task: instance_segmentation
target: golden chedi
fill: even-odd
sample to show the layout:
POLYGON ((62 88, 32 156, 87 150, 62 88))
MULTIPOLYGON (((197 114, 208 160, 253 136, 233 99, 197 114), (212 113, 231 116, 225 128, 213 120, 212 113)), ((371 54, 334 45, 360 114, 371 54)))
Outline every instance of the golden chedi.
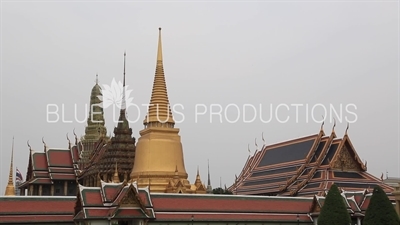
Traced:
POLYGON ((136 147, 136 155, 132 171, 130 177, 132 182, 136 181, 139 188, 149 186, 150 192, 187 193, 197 193, 202 191, 196 192, 195 186, 190 184, 184 163, 184 159, 181 139, 179 135, 179 129, 174 127, 175 123, 172 114, 169 102, 164 74, 162 50, 161 37, 161 28, 159 28, 159 34, 157 60, 155 75, 150 103, 147 116, 144 121, 145 128, 140 131, 140 135, 136 147))
POLYGON ((7 184, 5 192, 5 196, 14 196, 15 194, 15 189, 13 181, 13 160, 14 144, 14 139, 13 137, 13 142, 11 158, 9 174, 8 184, 7 184))

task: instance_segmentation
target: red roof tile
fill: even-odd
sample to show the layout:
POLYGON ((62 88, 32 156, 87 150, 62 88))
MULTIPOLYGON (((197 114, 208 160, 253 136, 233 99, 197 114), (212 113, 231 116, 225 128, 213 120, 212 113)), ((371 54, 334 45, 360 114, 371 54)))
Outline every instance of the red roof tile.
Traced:
POLYGON ((204 211, 221 212, 269 212, 292 213, 307 213, 312 203, 312 198, 300 198, 278 197, 228 196, 219 195, 177 195, 155 194, 151 194, 151 198, 156 212, 167 211, 177 211, 181 212, 194 211, 200 212, 204 211))
POLYGON ((72 169, 72 160, 71 151, 69 150, 63 150, 50 149, 47 151, 47 155, 49 162, 48 161, 49 166, 64 167, 71 167, 72 169))
MULTIPOLYGON (((297 221, 297 214, 279 214, 257 213, 196 213, 198 212, 192 213, 174 213, 156 212, 156 221, 191 221, 193 215, 193 221, 283 221, 281 222, 288 221, 297 221)), ((307 215, 303 214, 299 214, 299 222, 310 222, 311 220, 307 215)))
POLYGON ((85 189, 80 193, 82 194, 83 202, 83 206, 103 206, 103 202, 101 196, 100 191, 95 189, 85 189))
POLYGON ((59 222, 69 222, 73 221, 73 215, 71 212, 71 215, 22 215, 24 216, 18 215, 0 215, 0 224, 5 223, 3 224, 20 223, 27 223, 27 224, 35 222, 35 223, 42 222, 54 222, 52 223, 59 222))
POLYGON ((36 170, 43 170, 48 171, 48 169, 46 155, 44 152, 34 152, 33 155, 33 169, 36 170))
POLYGON ((0 215, 10 215, 14 214, 16 215, 39 214, 43 214, 44 212, 47 214, 73 214, 76 198, 74 197, 51 197, 47 196, 43 197, 35 196, 30 197, 26 196, 16 196, 10 197, 2 197, 0 201, 0 215))

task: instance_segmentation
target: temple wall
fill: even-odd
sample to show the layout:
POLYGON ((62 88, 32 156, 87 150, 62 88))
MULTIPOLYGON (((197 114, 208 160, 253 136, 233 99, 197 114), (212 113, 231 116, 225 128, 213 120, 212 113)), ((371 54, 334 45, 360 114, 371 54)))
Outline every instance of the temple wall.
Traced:
POLYGON ((247 222, 249 221, 243 222, 223 222, 225 221, 217 222, 206 222, 208 221, 200 222, 195 222, 197 221, 189 222, 180 222, 168 221, 164 222, 160 221, 150 221, 146 224, 149 225, 292 225, 296 224, 303 225, 313 225, 313 223, 311 222, 269 222, 265 221, 261 222, 247 222))

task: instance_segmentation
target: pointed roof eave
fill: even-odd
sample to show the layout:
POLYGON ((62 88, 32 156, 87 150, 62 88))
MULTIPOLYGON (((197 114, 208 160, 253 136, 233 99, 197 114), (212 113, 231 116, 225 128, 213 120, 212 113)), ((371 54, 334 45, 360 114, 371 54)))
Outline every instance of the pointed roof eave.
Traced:
POLYGON ((158 47, 156 68, 153 86, 151 98, 150 103, 146 117, 143 122, 145 126, 154 122, 157 123, 167 123, 173 125, 175 124, 169 102, 166 84, 163 65, 162 43, 161 38, 161 28, 159 28, 159 34, 158 47))

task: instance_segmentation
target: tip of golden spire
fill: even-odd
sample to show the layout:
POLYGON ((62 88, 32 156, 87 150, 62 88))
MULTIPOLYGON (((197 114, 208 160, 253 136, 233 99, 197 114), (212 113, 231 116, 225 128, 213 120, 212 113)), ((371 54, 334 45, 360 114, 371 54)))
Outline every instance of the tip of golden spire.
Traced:
POLYGON ((168 125, 163 127, 169 127, 173 128, 175 122, 173 119, 172 113, 169 102, 167 91, 165 78, 163 64, 162 42, 161 33, 161 28, 159 28, 159 34, 157 55, 157 59, 155 75, 150 103, 149 110, 148 108, 148 113, 144 121, 144 125, 150 124, 154 124, 152 123, 158 124, 163 123, 161 124, 167 123, 168 125))
POLYGON ((159 27, 159 33, 158 48, 157 59, 157 63, 162 63, 163 58, 162 55, 162 43, 161 38, 162 40, 161 35, 161 27, 159 27))

